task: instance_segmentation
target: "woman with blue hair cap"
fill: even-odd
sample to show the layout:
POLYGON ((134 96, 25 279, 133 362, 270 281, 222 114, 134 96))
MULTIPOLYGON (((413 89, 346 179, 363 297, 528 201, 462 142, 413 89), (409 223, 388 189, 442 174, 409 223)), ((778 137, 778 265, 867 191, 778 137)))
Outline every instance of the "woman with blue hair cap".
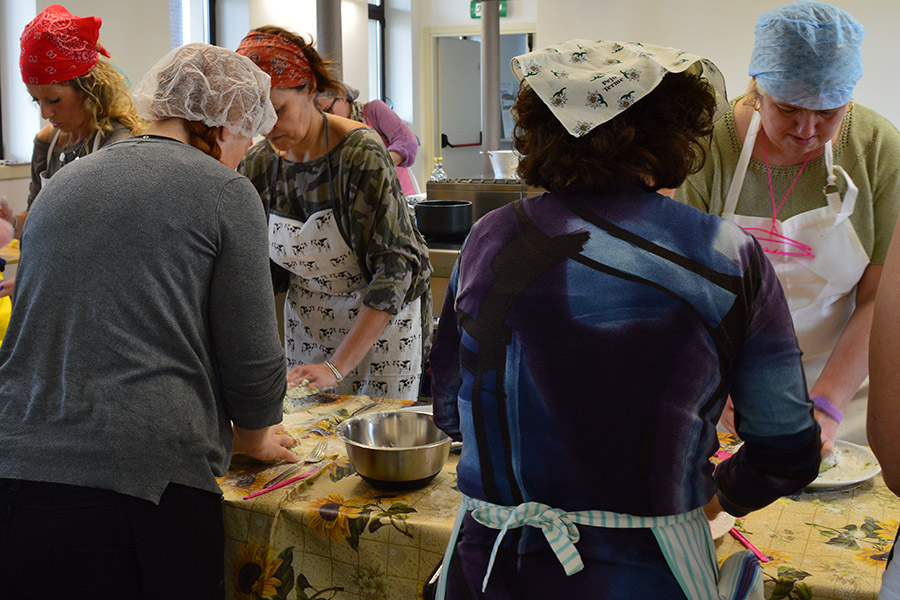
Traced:
MULTIPOLYGON (((836 437, 865 444, 867 351, 874 299, 900 204, 900 135, 892 124, 873 111, 851 101, 853 90, 863 73, 861 49, 865 28, 847 12, 823 2, 800 1, 769 11, 758 19, 749 71, 752 80, 747 94, 732 101, 731 109, 716 126, 706 164, 676 192, 676 198, 705 211, 734 221, 758 238, 776 270, 788 300, 803 358, 807 385, 822 432, 824 455, 831 452, 836 437)), ((740 428, 740 409, 722 419, 728 429, 740 428)))

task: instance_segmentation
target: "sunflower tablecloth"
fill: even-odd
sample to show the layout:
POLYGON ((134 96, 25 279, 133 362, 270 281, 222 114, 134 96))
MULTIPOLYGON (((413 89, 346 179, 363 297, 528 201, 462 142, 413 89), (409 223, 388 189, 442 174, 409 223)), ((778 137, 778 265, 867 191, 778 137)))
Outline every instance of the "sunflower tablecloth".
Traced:
MULTIPOLYGON (((308 600, 409 600, 421 598, 423 585, 441 558, 451 531, 460 496, 456 483, 457 456, 453 452, 441 473, 424 489, 401 493, 375 490, 360 478, 349 463, 342 443, 335 436, 335 427, 356 410, 395 410, 410 402, 351 396, 334 396, 285 417, 285 426, 299 441, 297 452, 303 458, 322 438, 328 442, 326 461, 300 469, 300 473, 324 467, 310 478, 247 500, 243 499, 286 468, 283 464, 271 466, 233 461, 231 470, 219 480, 225 497, 226 567, 227 598, 237 600, 285 599, 308 600)), ((772 560, 764 565, 767 599, 807 600, 846 599, 875 600, 887 555, 897 532, 900 502, 877 477, 850 490, 796 494, 737 521, 736 528, 772 560)), ((727 535, 716 542, 720 560, 742 548, 738 542, 727 535)), ((723 436, 723 447, 733 441, 723 436)))

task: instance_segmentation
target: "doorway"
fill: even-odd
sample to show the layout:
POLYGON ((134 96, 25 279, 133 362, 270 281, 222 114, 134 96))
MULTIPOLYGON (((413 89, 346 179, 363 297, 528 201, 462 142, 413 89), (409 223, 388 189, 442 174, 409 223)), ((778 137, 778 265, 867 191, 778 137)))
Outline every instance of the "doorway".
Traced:
MULTIPOLYGON (((481 33, 465 34, 442 34, 433 36, 434 94, 432 106, 432 136, 431 145, 434 149, 434 156, 442 156, 446 175, 451 179, 483 177, 481 126, 481 33)), ((508 65, 512 58, 532 50, 535 36, 532 31, 500 32, 500 66, 501 112, 503 120, 501 149, 511 149, 513 120, 509 112, 518 90, 518 83, 508 65)))

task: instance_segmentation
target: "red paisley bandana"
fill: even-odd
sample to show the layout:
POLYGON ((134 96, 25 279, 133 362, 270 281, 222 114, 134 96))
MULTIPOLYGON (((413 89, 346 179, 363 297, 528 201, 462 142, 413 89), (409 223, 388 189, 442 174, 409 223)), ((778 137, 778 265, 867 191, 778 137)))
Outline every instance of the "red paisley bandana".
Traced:
POLYGON ((236 52, 249 58, 270 76, 272 89, 295 88, 308 84, 313 78, 312 70, 306 57, 298 46, 291 43, 280 36, 252 30, 241 42, 236 52))
POLYGON ((86 74, 92 70, 99 60, 98 52, 109 58, 107 51, 97 43, 101 21, 99 17, 78 17, 71 14, 61 5, 50 5, 35 17, 25 28, 20 38, 20 69, 23 80, 26 84, 58 84, 86 74))

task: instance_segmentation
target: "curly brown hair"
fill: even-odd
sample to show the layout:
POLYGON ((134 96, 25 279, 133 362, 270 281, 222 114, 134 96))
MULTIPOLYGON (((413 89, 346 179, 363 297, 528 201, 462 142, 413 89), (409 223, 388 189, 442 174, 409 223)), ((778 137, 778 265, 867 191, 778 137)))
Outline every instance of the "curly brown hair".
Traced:
POLYGON ((279 36, 287 42, 297 47, 298 52, 302 53, 309 63, 315 79, 317 92, 331 91, 338 95, 345 93, 341 82, 332 75, 332 68, 339 63, 324 60, 315 49, 313 45, 314 41, 311 36, 309 42, 302 36, 279 26, 271 25, 266 25, 251 30, 279 36))
POLYGON ((636 186, 649 191, 679 187, 687 176, 702 168, 717 106, 714 88, 704 77, 688 73, 668 73, 654 90, 616 117, 598 126, 583 137, 571 136, 531 87, 523 83, 512 110, 515 117, 514 144, 520 156, 517 173, 527 184, 555 192, 585 190, 595 192, 622 190, 636 186))
POLYGON ((62 85, 68 85, 81 92, 82 98, 82 109, 89 118, 92 131, 112 132, 114 128, 113 120, 120 122, 135 134, 139 134, 146 128, 146 124, 138 115, 128 90, 128 82, 125 76, 108 61, 101 59, 95 67, 87 74, 62 83, 62 85))

